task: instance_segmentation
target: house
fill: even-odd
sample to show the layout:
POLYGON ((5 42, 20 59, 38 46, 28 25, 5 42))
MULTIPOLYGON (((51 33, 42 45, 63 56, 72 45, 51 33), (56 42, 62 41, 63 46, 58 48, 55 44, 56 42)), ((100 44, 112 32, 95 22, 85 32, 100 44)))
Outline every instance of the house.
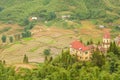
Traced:
POLYGON ((110 38, 110 33, 108 32, 106 32, 103 37, 103 42, 102 47, 106 50, 110 47, 111 37, 110 38))
POLYGON ((108 48, 109 50, 111 40, 110 33, 109 32, 105 32, 103 37, 102 44, 98 45, 97 44, 97 49, 102 53, 107 53, 108 48))
POLYGON ((68 15, 63 15, 61 16, 62 20, 68 19, 72 16, 68 15))
POLYGON ((103 25, 99 25, 100 30, 101 29, 105 28, 105 26, 103 25))
POLYGON ((83 42, 77 41, 77 40, 72 42, 70 45, 70 54, 74 56, 77 56, 78 60, 81 61, 89 61, 91 59, 93 51, 97 50, 97 49, 102 53, 106 53, 108 49, 110 46, 111 39, 110 34, 109 32, 106 32, 103 37, 103 39, 102 44, 98 45, 92 44, 93 45, 89 45, 87 46, 82 43, 83 42))
POLYGON ((38 18, 36 17, 30 17, 29 20, 30 21, 38 20, 38 18))
POLYGON ((91 46, 85 46, 82 42, 75 40, 77 41, 73 41, 70 45, 70 54, 74 56, 77 56, 78 60, 81 61, 86 61, 90 60, 90 59, 92 55, 91 46))
POLYGON ((120 35, 116 37, 115 40, 116 44, 120 47, 120 35))

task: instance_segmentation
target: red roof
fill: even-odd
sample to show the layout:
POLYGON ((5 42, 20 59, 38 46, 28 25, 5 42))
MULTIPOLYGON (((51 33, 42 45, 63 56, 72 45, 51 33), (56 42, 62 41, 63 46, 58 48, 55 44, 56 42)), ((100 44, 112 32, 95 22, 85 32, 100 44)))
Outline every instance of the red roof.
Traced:
POLYGON ((109 39, 110 38, 110 34, 111 33, 107 32, 104 34, 104 38, 109 39))
POLYGON ((75 49, 85 51, 89 50, 89 47, 84 45, 82 42, 75 40, 77 41, 75 41, 71 43, 71 47, 75 49))

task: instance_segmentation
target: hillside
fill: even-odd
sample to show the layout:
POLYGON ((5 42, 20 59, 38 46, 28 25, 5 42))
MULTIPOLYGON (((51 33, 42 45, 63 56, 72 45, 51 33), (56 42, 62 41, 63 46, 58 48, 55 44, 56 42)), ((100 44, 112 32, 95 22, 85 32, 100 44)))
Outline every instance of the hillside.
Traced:
POLYGON ((120 80, 120 0, 0 0, 0 80, 120 80))
POLYGON ((36 16, 40 18, 40 22, 42 19, 43 21, 47 20, 51 20, 53 16, 54 12, 58 19, 59 18, 63 15, 71 15, 70 19, 74 20, 91 19, 101 19, 106 22, 110 22, 115 19, 118 19, 120 15, 120 1, 118 0, 117 1, 113 0, 19 0, 21 1, 15 0, 1 0, 0 3, 0 20, 7 22, 11 21, 12 22, 19 22, 19 23, 23 20, 30 17, 31 16, 36 16))
MULTIPOLYGON (((60 54, 61 50, 67 47, 69 47, 69 45, 72 41, 77 40, 82 40, 86 43, 92 39, 96 44, 98 41, 102 41, 102 37, 104 33, 105 30, 106 32, 106 29, 101 30, 97 29, 96 29, 94 25, 88 21, 82 21, 81 23, 83 27, 79 28, 81 29, 73 30, 69 30, 53 27, 47 28, 44 26, 36 25, 31 31, 33 35, 29 38, 24 38, 20 40, 16 41, 12 42, 14 43, 9 43, 9 40, 7 40, 7 43, 9 44, 3 45, 0 39, 0 43, 1 44, 0 51, 0 60, 6 60, 6 63, 9 64, 17 63, 21 63, 24 55, 25 53, 28 57, 29 55, 29 61, 32 62, 43 62, 44 60, 45 54, 44 56, 43 51, 46 49, 50 49, 51 51, 51 55, 49 55, 54 57, 60 54), (97 35, 94 35, 95 34, 97 35)), ((8 35, 7 37, 9 37, 8 35)))

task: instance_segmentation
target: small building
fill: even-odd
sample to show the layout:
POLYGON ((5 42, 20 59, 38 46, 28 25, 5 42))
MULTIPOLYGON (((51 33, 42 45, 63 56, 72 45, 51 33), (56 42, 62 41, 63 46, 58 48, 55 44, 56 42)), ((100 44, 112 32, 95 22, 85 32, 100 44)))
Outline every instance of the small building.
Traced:
POLYGON ((98 45, 92 44, 93 45, 89 45, 87 46, 82 43, 83 42, 77 41, 77 40, 72 42, 70 45, 70 54, 74 56, 77 56, 78 60, 81 61, 89 61, 91 58, 94 50, 95 52, 97 49, 102 53, 106 53, 108 49, 110 46, 111 39, 110 34, 109 32, 106 32, 103 37, 103 39, 102 44, 98 45))
POLYGON ((99 25, 100 30, 101 29, 105 28, 105 26, 103 25, 99 25))
POLYGON ((110 46, 111 39, 110 34, 109 32, 106 32, 103 37, 103 42, 102 47, 107 50, 110 46))
POLYGON ((75 40, 77 41, 73 41, 70 45, 70 54, 74 56, 77 56, 78 60, 81 61, 87 61, 91 59, 92 55, 91 47, 89 46, 85 46, 82 42, 75 40))
POLYGON ((70 19, 68 18, 72 17, 69 15, 63 15, 61 16, 62 20, 70 19))
POLYGON ((116 46, 117 44, 120 48, 120 35, 115 38, 116 46))
POLYGON ((102 44, 98 45, 97 47, 101 53, 106 53, 110 46, 111 39, 110 34, 109 32, 106 32, 103 37, 102 44))
POLYGON ((30 17, 29 20, 30 21, 38 20, 38 18, 36 17, 30 17))

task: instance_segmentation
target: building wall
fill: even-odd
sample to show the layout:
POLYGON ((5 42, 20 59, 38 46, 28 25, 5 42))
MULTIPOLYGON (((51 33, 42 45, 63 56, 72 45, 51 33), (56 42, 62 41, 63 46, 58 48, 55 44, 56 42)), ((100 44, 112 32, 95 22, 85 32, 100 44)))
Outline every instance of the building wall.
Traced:
POLYGON ((107 39, 103 38, 103 43, 110 43, 110 39, 107 39))
POLYGON ((110 46, 110 44, 104 44, 103 42, 103 48, 108 49, 110 46))
POLYGON ((111 40, 109 39, 103 38, 103 48, 107 49, 111 46, 110 45, 111 40))
POLYGON ((81 61, 86 61, 90 60, 90 59, 92 55, 91 51, 89 50, 84 52, 82 51, 71 48, 70 49, 70 54, 74 56, 77 56, 78 60, 81 61))

